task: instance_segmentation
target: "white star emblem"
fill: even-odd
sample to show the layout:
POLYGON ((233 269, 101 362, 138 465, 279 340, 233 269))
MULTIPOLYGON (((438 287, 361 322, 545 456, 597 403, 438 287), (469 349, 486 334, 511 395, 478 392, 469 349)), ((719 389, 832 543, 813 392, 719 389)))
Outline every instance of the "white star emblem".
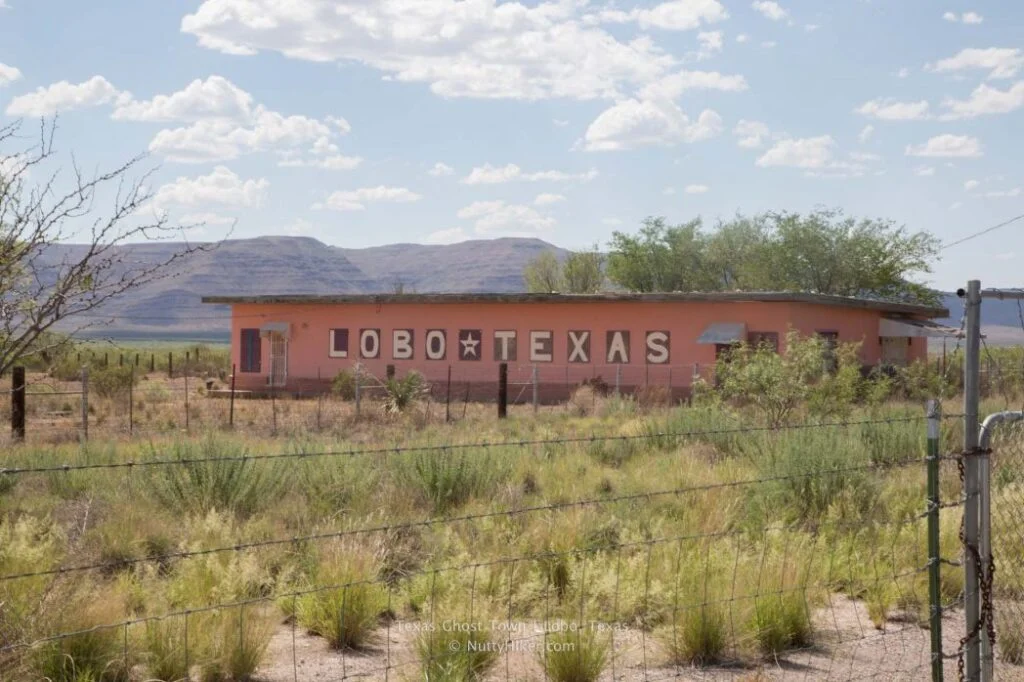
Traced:
POLYGON ((464 356, 477 356, 477 348, 481 340, 470 337, 468 338, 459 340, 463 347, 463 352, 464 356))

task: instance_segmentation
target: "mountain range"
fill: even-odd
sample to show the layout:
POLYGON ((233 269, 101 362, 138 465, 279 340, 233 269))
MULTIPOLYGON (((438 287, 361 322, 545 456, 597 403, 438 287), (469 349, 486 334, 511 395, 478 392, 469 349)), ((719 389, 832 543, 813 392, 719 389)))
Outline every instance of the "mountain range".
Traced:
MULTIPOLYGON (((226 306, 203 305, 199 300, 205 295, 375 293, 410 292, 515 292, 525 290, 522 274, 525 265, 544 251, 552 251, 561 256, 567 251, 539 239, 513 238, 467 241, 449 245, 397 244, 360 249, 333 247, 308 237, 271 236, 226 241, 209 250, 197 252, 172 273, 122 296, 89 320, 97 323, 87 334, 114 338, 222 340, 228 337, 230 309, 226 306)), ((991 343, 1024 343, 1024 327, 1016 301, 985 300, 982 319, 991 343)), ((182 248, 180 243, 154 242, 119 246, 125 261, 133 263, 160 263, 182 248)), ((43 257, 53 262, 74 258, 84 247, 70 244, 49 246, 43 257)), ((959 327, 963 305, 955 294, 943 294, 943 305, 950 310, 950 318, 939 322, 959 327)))

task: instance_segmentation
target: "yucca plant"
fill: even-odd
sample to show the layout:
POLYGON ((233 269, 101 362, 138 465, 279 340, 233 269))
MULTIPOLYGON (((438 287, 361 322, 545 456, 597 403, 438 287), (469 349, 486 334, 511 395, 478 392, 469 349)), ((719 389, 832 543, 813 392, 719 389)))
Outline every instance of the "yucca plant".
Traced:
POLYGON ((384 406, 387 414, 398 414, 404 412, 423 397, 430 389, 422 374, 416 371, 411 371, 400 379, 390 378, 384 382, 385 395, 384 406))

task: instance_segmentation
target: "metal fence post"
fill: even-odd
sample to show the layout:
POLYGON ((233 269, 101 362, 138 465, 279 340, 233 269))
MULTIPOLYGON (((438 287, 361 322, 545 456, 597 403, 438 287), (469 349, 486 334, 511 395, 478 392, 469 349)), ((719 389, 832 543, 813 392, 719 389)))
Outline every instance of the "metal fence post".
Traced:
POLYGON ((354 374, 354 387, 355 409, 356 417, 360 417, 361 407, 361 372, 359 367, 357 364, 354 374))
POLYGON ((235 393, 236 379, 236 364, 232 363, 232 370, 230 386, 229 405, 229 428, 233 429, 235 393))
POLYGON ((25 400, 26 396, 25 385, 25 368, 22 366, 17 366, 12 369, 11 417, 12 433, 13 439, 18 442, 24 441, 25 437, 25 427, 26 409, 25 400))
POLYGON ((133 393, 135 368, 131 365, 130 370, 130 375, 128 395, 128 403, 129 401, 128 410, 129 428, 128 430, 129 436, 133 436, 133 422, 134 400, 133 393))
POLYGON ((81 406, 82 434, 83 440, 88 440, 88 388, 89 384, 88 379, 88 367, 83 367, 81 371, 81 406))
POLYGON ((451 388, 451 365, 449 365, 447 369, 446 395, 445 410, 445 422, 448 423, 451 421, 450 410, 451 388))
POLYGON ((535 414, 539 411, 539 371, 537 365, 532 366, 532 400, 533 410, 535 414))
POLYGON ((979 646, 981 623, 979 595, 979 557, 978 553, 980 488, 977 451, 979 432, 980 374, 980 309, 981 305, 980 280, 970 280, 966 293, 965 309, 966 313, 964 371, 964 418, 963 453, 965 501, 964 508, 965 623, 966 633, 964 679, 968 682, 978 682, 980 675, 980 655, 979 646))
POLYGON ((927 514, 930 620, 932 682, 943 682, 943 660, 941 626, 942 606, 940 575, 941 562, 940 537, 940 527, 939 444, 941 421, 941 406, 938 400, 929 400, 927 407, 928 420, 927 425, 927 514))
POLYGON ((621 394, 622 370, 622 365, 617 363, 616 367, 615 382, 615 394, 618 398, 621 394))
POLYGON ((184 395, 185 419, 186 433, 190 432, 189 390, 189 385, 188 381, 189 373, 187 363, 184 370, 184 395))

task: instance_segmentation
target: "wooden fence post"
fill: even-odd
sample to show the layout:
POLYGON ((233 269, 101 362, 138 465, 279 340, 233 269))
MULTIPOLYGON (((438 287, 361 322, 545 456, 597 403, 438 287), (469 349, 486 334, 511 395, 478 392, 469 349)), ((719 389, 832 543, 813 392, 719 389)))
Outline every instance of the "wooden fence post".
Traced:
POLYGON ((129 430, 129 436, 133 435, 133 412, 134 408, 133 391, 135 369, 133 365, 130 369, 130 377, 128 398, 129 406, 128 404, 129 430))
POLYGON ((386 379, 390 380, 394 379, 395 375, 395 365, 389 363, 386 367, 386 379))
POLYGON ((185 419, 186 432, 190 433, 190 421, 189 398, 189 387, 187 365, 184 371, 184 395, 185 419))
POLYGON ((451 365, 449 365, 447 371, 446 395, 445 408, 445 422, 448 423, 451 421, 450 412, 451 384, 451 365))
POLYGON ((150 370, 151 373, 155 371, 155 353, 151 353, 150 370))
POLYGON ((25 438, 25 420, 26 416, 25 411, 25 368, 22 366, 17 366, 12 369, 11 419, 12 429, 12 436, 15 441, 19 442, 23 442, 25 438))
POLYGON ((83 367, 81 373, 81 406, 82 434, 83 440, 88 440, 88 390, 89 386, 88 377, 88 367, 83 367))
POLYGON ((173 378, 173 352, 168 351, 168 378, 173 378))
POLYGON ((499 420, 507 417, 508 380, 508 363, 502 362, 499 366, 498 395, 498 402, 497 409, 499 420))

